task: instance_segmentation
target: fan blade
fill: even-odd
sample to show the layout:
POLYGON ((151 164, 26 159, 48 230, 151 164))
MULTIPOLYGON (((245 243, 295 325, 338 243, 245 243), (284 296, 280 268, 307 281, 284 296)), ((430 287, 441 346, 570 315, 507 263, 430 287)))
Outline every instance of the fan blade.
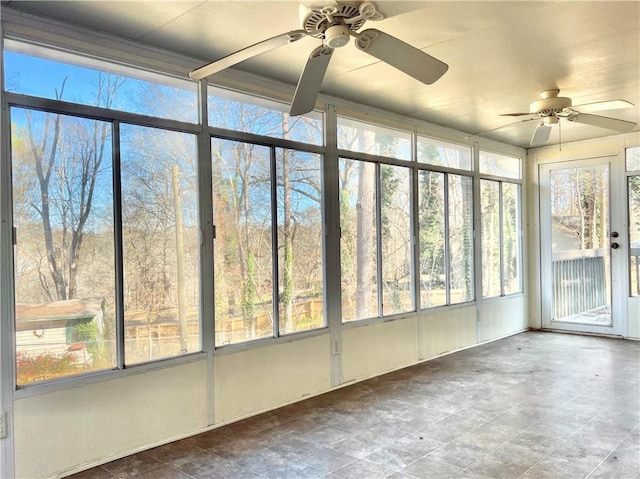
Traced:
POLYGON ((510 116, 514 117, 519 116, 529 116, 533 115, 533 113, 527 112, 518 112, 516 113, 511 113, 501 114, 498 116, 510 116))
POLYGON ((442 76, 448 69, 447 64, 400 40, 376 29, 367 29, 360 33, 355 42, 357 48, 369 54, 426 84, 432 84, 442 76))
POLYGON ((530 146, 534 146, 545 143, 549 139, 551 131, 551 127, 544 125, 544 123, 537 124, 537 126, 530 142, 530 146))
POLYGON ((595 115, 579 113, 566 118, 570 121, 612 130, 621 131, 631 131, 636 127, 636 123, 633 122, 595 115))
POLYGON ((246 60, 303 38, 307 34, 302 30, 294 30, 268 39, 242 49, 198 68, 189 73, 189 77, 193 80, 199 80, 207 77, 246 60))
POLYGON ((297 85, 290 111, 290 116, 295 116, 307 113, 314 108, 320 88, 322 82, 333 52, 332 48, 323 45, 313 50, 308 59, 297 85))
POLYGON ((573 106, 572 108, 581 112, 586 113, 599 111, 619 109, 630 108, 634 107, 635 105, 627 101, 623 100, 612 100, 608 101, 596 102, 573 106))

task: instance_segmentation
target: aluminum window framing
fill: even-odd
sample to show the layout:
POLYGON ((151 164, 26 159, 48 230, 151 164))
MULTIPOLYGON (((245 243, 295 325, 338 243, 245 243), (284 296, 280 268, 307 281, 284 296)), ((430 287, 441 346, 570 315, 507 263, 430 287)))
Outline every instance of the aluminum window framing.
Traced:
MULTIPOLYGON (((484 296, 482 292, 482 285, 484 280, 481 269, 480 274, 480 294, 483 299, 510 296, 523 293, 523 238, 522 215, 522 197, 523 183, 522 179, 523 165, 523 160, 522 158, 503 153, 497 153, 480 148, 478 151, 478 159, 481 152, 512 158, 518 161, 519 178, 508 177, 483 173, 478 173, 478 180, 480 184, 484 181, 493 181, 499 183, 499 194, 498 198, 499 214, 499 228, 500 256, 499 260, 500 276, 499 280, 500 284, 500 296, 484 296), (503 194, 503 185, 504 183, 517 185, 516 204, 515 203, 517 224, 516 236, 518 243, 518 250, 517 263, 519 268, 518 287, 518 291, 506 294, 505 289, 504 255, 503 194)), ((479 208, 482 209, 482 197, 480 191, 480 201, 479 208)))
MULTIPOLYGON (((415 186, 417 175, 416 163, 412 161, 394 159, 387 157, 343 150, 338 150, 338 159, 352 161, 373 163, 375 168, 375 178, 376 246, 376 290, 378 316, 342 321, 342 324, 356 323, 360 324, 364 321, 404 317, 408 314, 418 311, 419 297, 419 290, 415 286, 418 277, 415 264, 417 256, 415 252, 417 247, 416 230, 418 222, 414 218, 417 213, 417 193, 415 186), (408 181, 410 205, 410 209, 407 213, 409 218, 409 237, 412 242, 409 249, 412 256, 409 262, 412 289, 411 287, 412 309, 398 313, 384 314, 383 260, 382 231, 382 175, 381 171, 382 165, 396 166, 407 168, 409 175, 408 181)), ((342 272, 340 270, 340 280, 342 272)))
MULTIPOLYGON (((450 206, 449 201, 450 193, 449 186, 450 182, 449 179, 452 174, 463 178, 467 178, 471 180, 471 196, 472 202, 471 211, 473 211, 473 202, 474 176, 472 170, 467 170, 453 169, 439 166, 435 167, 425 163, 419 163, 416 168, 416 172, 433 172, 443 174, 443 182, 444 198, 443 202, 444 228, 444 252, 445 274, 445 304, 422 308, 421 305, 418 310, 423 311, 432 310, 448 306, 471 303, 475 300, 473 299, 467 301, 451 303, 451 260, 450 243, 449 239, 450 235, 450 206)), ((418 268, 420 268, 419 243, 420 239, 419 222, 418 220, 417 233, 418 252, 417 256, 418 268)), ((418 287, 415 293, 419 299, 421 295, 421 286, 418 280, 418 287)), ((475 273, 475 267, 471 279, 473 283, 475 273)), ((473 237, 473 228, 470 236, 473 237)), ((419 204, 417 200, 415 204, 419 204)), ((419 211, 415 214, 419 215, 419 211)), ((475 257, 475 247, 474 252, 475 257)))
POLYGON ((498 183, 498 197, 497 201, 498 205, 499 241, 499 268, 500 276, 499 280, 500 288, 500 292, 499 296, 492 295, 486 296, 483 295, 483 299, 488 299, 498 297, 504 297, 523 293, 522 252, 523 237, 522 230, 522 187, 521 182, 511 181, 507 181, 502 178, 498 179, 491 177, 481 177, 480 182, 484 181, 498 183), (516 218, 516 236, 518 243, 518 250, 517 263, 519 268, 518 281, 518 290, 510 293, 505 293, 505 280, 506 278, 504 253, 504 215, 503 186, 505 183, 517 186, 517 193, 515 198, 516 218))
MULTIPOLYGON (((324 327, 309 331, 297 331, 284 335, 280 335, 280 318, 279 265, 278 218, 277 149, 290 150, 320 155, 321 201, 322 235, 324 240, 327 235, 324 214, 326 200, 325 195, 326 188, 324 171, 325 157, 324 152, 326 147, 317 147, 313 145, 287 140, 266 137, 249 133, 225 130, 226 134, 220 136, 208 133, 209 142, 214 139, 226 141, 231 141, 269 148, 269 169, 270 175, 269 182, 272 237, 271 241, 272 251, 271 255, 272 263, 272 313, 273 317, 272 336, 241 341, 235 343, 219 345, 215 344, 215 304, 214 308, 214 330, 213 349, 218 350, 237 350, 249 345, 256 345, 285 337, 289 338, 301 335, 309 335, 319 331, 326 330, 329 326, 329 322, 326 307, 326 294, 323 295, 324 315, 324 327), (307 148, 296 148, 301 145, 307 148)), ((325 241, 323 240, 322 252, 323 289, 326 293, 327 275, 326 260, 324 256, 325 250, 325 241)), ((212 207, 211 214, 213 227, 215 232, 216 225, 212 207)), ((216 128, 210 128, 209 131, 220 130, 216 128)), ((208 158, 210 164, 212 159, 208 158)))
MULTIPOLYGON (((32 383, 14 387, 15 391, 38 390, 48 391, 51 384, 74 384, 89 376, 101 375, 113 371, 122 371, 150 364, 172 361, 187 357, 200 355, 203 351, 203 319, 200 310, 200 350, 168 357, 159 358, 139 363, 126 364, 125 349, 124 281, 122 206, 120 140, 120 128, 121 124, 152 128, 158 130, 190 134, 197 138, 198 131, 201 127, 188 123, 163 119, 97 107, 75 104, 68 102, 45 99, 17 94, 5 93, 9 120, 11 116, 11 107, 104 122, 110 125, 112 140, 111 166, 112 170, 114 247, 115 299, 116 363, 114 367, 103 370, 86 372, 71 376, 32 383)), ((15 330, 13 327, 13 353, 15 358, 15 330)), ((8 152, 6 160, 7 164, 11 164, 11 152, 8 152)), ((15 323, 15 316, 12 311, 11 318, 15 323)), ((11 211, 11 223, 13 226, 13 212, 11 211)), ((13 364, 14 376, 16 363, 14 359, 13 364)), ((11 304, 16 300, 12 297, 11 304)))

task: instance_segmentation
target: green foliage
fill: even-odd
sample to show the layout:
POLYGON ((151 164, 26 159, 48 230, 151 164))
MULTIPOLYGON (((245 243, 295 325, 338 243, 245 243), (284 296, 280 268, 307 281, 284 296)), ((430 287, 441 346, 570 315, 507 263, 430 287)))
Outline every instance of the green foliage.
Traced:
POLYGON ((36 381, 50 379, 75 374, 83 370, 77 359, 72 353, 58 354, 47 352, 36 355, 27 355, 19 351, 16 355, 17 378, 18 384, 23 385, 36 381))
POLYGON ((109 352, 105 343, 99 336, 98 326, 96 320, 91 320, 81 323, 80 323, 75 326, 77 341, 83 343, 90 355, 92 360, 92 367, 99 369, 109 367, 111 363, 109 356, 109 352))
POLYGON ((245 286, 243 289, 242 308, 243 319, 245 323, 245 327, 247 330, 251 329, 255 321, 255 303, 256 297, 255 274, 255 259, 254 254, 250 251, 247 257, 247 278, 245 286))

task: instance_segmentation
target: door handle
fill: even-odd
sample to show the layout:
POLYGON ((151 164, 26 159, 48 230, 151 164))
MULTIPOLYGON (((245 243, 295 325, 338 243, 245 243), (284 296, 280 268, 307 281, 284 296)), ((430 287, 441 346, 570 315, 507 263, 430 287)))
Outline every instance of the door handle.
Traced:
POLYGON ((617 242, 613 242, 612 244, 611 242, 611 248, 613 249, 617 249, 619 248, 619 244, 617 242))

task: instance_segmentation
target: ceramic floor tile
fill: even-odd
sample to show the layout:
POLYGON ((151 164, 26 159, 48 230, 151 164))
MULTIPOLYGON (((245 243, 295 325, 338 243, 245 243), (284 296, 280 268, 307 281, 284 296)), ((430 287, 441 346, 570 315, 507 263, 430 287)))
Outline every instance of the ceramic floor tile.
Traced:
POLYGON ((101 467, 97 467, 69 476, 68 475, 68 479, 113 479, 117 477, 110 473, 101 467))
POLYGON ((491 477, 499 479, 516 479, 531 467, 531 462, 520 457, 500 457, 493 455, 489 455, 482 458, 468 467, 468 471, 475 472, 491 477))
POLYGON ((178 470, 167 465, 162 464, 162 465, 142 473, 132 476, 132 479, 191 479, 191 477, 185 473, 178 470))
POLYGON ((163 463, 146 453, 138 453, 106 464, 102 467, 119 478, 125 479, 157 467, 163 463))
POLYGON ((486 453, 475 448, 464 445, 458 444, 455 441, 431 452, 428 457, 433 460, 445 462, 460 468, 465 468, 476 462, 486 455, 486 453))
POLYGON ((326 472, 331 472, 341 468, 359 459, 356 457, 330 448, 318 446, 310 446, 301 451, 302 453, 298 458, 300 461, 308 464, 319 470, 326 472))
POLYGON ((325 478, 326 473, 307 464, 297 461, 289 461, 288 463, 274 470, 266 472, 261 476, 273 479, 316 479, 325 478))
POLYGON ((199 447, 190 437, 190 439, 174 442, 148 450, 146 453, 158 460, 165 463, 178 459, 186 455, 203 450, 203 448, 199 447))
POLYGON ((332 472, 336 475, 344 479, 361 479, 365 478, 370 479, 380 479, 385 478, 395 472, 398 469, 384 465, 375 464, 365 460, 360 459, 332 472))
POLYGON ((422 479, 445 479, 454 478, 461 473, 463 469, 444 462, 435 461, 427 456, 403 469, 400 471, 422 479))

